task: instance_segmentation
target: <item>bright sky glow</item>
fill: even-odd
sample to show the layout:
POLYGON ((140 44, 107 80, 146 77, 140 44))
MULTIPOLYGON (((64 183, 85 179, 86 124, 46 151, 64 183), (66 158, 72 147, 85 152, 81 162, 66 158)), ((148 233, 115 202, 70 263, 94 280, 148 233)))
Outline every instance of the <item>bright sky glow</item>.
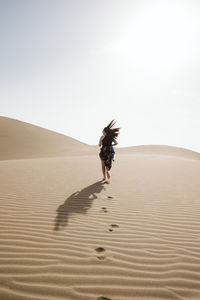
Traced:
POLYGON ((0 36, 1 40, 0 55, 0 114, 47 128, 67 135, 89 144, 97 144, 103 127, 113 119, 117 119, 117 124, 122 128, 118 146, 129 146, 151 144, 163 144, 187 148, 200 152, 200 142, 199 138, 200 124, 199 112, 200 108, 200 2, 196 0, 153 1, 149 0, 69 0, 0 0, 0 36))

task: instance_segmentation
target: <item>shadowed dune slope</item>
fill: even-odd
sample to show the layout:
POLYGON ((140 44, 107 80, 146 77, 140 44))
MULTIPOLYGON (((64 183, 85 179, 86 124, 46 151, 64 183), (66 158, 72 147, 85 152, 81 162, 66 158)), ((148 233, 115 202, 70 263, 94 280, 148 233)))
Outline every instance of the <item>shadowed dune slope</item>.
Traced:
POLYGON ((0 160, 18 159, 33 158, 46 157, 57 156, 76 155, 80 155, 96 153, 93 146, 90 146, 72 138, 37 126, 33 125, 13 119, 5 117, 0 117, 0 139, 1 143, 0 152, 0 160))

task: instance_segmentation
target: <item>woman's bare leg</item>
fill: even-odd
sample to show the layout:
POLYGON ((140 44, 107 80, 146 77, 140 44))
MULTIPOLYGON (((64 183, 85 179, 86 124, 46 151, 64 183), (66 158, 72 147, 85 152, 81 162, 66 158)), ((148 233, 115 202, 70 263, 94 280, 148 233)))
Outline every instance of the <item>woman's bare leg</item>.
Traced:
POLYGON ((106 168, 106 174, 109 181, 110 178, 110 174, 108 170, 106 168))
POLYGON ((102 167, 102 171, 104 180, 106 180, 106 174, 105 165, 103 160, 101 160, 102 167))

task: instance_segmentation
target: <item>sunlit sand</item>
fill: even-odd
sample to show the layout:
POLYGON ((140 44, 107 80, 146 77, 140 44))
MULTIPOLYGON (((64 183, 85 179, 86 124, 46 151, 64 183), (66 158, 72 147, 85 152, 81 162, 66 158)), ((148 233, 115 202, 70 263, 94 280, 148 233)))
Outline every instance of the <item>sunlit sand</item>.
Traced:
POLYGON ((115 161, 112 166, 110 184, 103 184, 99 156, 99 148, 87 145, 71 138, 22 122, 0 117, 0 137, 1 141, 0 154, 0 206, 0 299, 28 300, 59 299, 115 300, 200 299, 200 241, 199 237, 200 227, 200 154, 190 150, 162 145, 150 145, 116 149, 115 161))

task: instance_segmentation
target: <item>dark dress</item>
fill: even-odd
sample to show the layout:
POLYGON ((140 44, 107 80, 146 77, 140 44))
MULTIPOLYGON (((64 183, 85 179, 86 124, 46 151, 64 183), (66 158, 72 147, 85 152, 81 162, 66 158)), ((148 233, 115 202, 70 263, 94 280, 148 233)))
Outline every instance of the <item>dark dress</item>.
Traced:
POLYGON ((112 138, 107 135, 106 135, 102 141, 102 146, 100 150, 99 157, 102 159, 100 160, 104 160, 105 165, 108 171, 109 170, 110 170, 112 166, 112 161, 114 161, 114 156, 115 152, 112 145, 112 138))

